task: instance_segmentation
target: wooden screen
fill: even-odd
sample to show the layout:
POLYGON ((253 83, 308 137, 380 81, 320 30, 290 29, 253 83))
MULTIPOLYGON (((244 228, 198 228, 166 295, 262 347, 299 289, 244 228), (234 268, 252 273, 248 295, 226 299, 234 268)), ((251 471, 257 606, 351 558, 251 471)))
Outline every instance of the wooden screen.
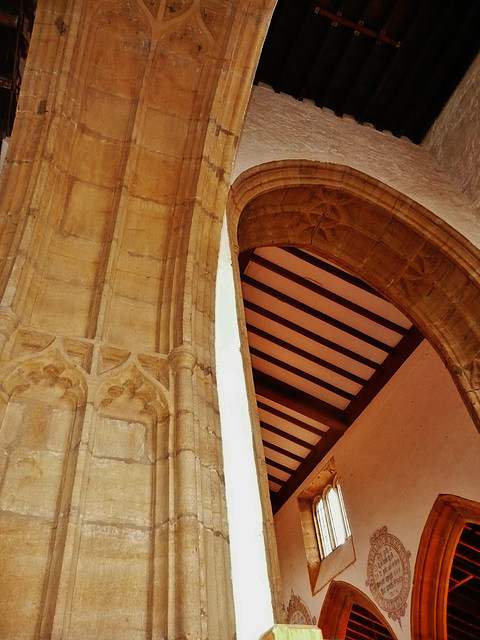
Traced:
POLYGON ((394 640, 389 631, 376 616, 361 606, 353 603, 350 613, 345 636, 345 640, 394 640))
POLYGON ((448 640, 478 640, 480 634, 480 524, 466 523, 459 540, 456 548, 450 575, 447 605, 447 624, 448 640))

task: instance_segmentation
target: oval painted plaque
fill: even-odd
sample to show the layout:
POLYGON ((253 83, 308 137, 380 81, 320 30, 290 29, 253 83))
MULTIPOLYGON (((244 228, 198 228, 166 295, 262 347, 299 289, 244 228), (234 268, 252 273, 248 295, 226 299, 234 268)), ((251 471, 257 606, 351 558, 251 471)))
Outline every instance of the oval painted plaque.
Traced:
POLYGON ((367 563, 367 582, 373 597, 379 606, 388 613, 389 617, 400 622, 401 617, 405 614, 407 600, 411 584, 410 552, 406 550, 401 541, 395 536, 388 532, 387 527, 383 527, 374 533, 370 540, 371 546, 367 563))

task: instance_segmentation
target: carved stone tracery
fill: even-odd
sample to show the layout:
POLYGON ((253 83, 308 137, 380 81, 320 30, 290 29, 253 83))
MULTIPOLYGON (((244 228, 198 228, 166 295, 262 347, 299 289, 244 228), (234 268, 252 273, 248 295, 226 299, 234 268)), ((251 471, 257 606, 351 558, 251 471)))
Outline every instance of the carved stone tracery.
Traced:
POLYGON ((32 359, 23 361, 15 366, 3 379, 2 389, 8 398, 34 397, 46 405, 61 403, 75 409, 84 405, 86 400, 86 391, 84 379, 72 365, 66 362, 61 353, 56 348, 48 349, 45 352, 32 359))
POLYGON ((146 378, 136 366, 130 366, 119 373, 102 386, 98 407, 100 415, 108 416, 129 421, 145 421, 153 426, 157 421, 165 418, 168 413, 168 406, 160 391, 150 382, 146 378))

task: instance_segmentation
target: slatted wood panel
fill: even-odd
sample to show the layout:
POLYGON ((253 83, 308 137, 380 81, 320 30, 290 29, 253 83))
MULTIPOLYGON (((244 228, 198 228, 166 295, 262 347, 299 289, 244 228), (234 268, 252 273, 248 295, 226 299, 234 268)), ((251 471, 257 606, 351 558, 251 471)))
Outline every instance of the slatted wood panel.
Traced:
POLYGON ((363 123, 369 123, 381 130, 388 130, 398 136, 405 135, 415 142, 421 141, 480 49, 478 26, 480 22, 480 3, 476 0, 465 0, 459 3, 454 0, 321 0, 279 0, 272 21, 257 71, 256 80, 272 86, 277 91, 289 94, 298 99, 312 99, 318 106, 330 108, 338 115, 348 114, 363 123))
POLYGON ((480 640, 480 525, 467 523, 458 542, 452 566, 449 583, 449 589, 447 607, 447 627, 449 640, 480 640))
POLYGON ((345 640, 394 640, 388 629, 384 626, 382 622, 371 613, 359 605, 353 603, 349 618, 345 636, 345 640))
POLYGON ((244 303, 255 387, 273 507, 278 509, 329 451, 421 341, 422 336, 406 317, 359 279, 314 256, 295 248, 268 247, 247 252, 240 257, 244 303))

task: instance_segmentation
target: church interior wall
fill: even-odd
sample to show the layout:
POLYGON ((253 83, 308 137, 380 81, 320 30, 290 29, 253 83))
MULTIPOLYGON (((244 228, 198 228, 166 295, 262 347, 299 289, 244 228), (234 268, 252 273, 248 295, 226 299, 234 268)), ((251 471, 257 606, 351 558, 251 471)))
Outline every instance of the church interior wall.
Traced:
MULTIPOLYGON (((263 86, 255 86, 252 91, 237 154, 232 181, 242 173, 254 166, 273 161, 288 159, 311 160, 341 164, 363 172, 404 194, 425 207, 454 227, 474 244, 480 247, 480 228, 478 224, 478 213, 470 197, 461 190, 446 168, 442 167, 430 148, 413 144, 406 138, 399 139, 386 132, 381 132, 369 126, 359 124, 349 117, 339 118, 327 109, 319 109, 312 102, 296 100, 284 94, 277 94, 270 88, 263 86)), ((471 167, 472 174, 479 174, 471 167)))
POLYGON ((424 142, 425 148, 431 151, 438 160, 444 170, 448 172, 459 188, 469 196, 476 208, 480 210, 480 173, 478 169, 478 161, 480 153, 480 55, 475 60, 429 132, 424 142))
MULTIPOLYGON (((424 341, 383 390, 334 447, 328 457, 334 457, 351 528, 356 560, 335 577, 355 586, 371 597, 367 585, 367 561, 372 533, 384 526, 400 539, 410 556, 412 576, 422 531, 438 494, 453 494, 480 502, 480 491, 478 487, 478 462, 480 458, 480 444, 476 430, 443 364, 428 342, 424 341)), ((292 594, 301 597, 317 621, 327 590, 327 585, 313 596, 310 588, 298 507, 297 497, 327 462, 327 457, 274 517, 283 583, 284 604, 287 609, 292 594)), ((388 620, 398 639, 410 640, 411 591, 405 616, 400 623, 388 620)))
MULTIPOLYGON (((90 0, 39 1, 36 34, 19 104, 19 115, 2 178, 1 288, 3 292, 0 325, 3 421, 0 426, 2 537, 0 588, 3 612, 0 637, 137 638, 227 638, 235 633, 230 578, 230 546, 225 499, 213 353, 213 293, 219 234, 235 148, 256 60, 274 2, 250 0, 239 11, 234 3, 214 3, 215 12, 196 2, 95 3, 90 0), (92 98, 103 88, 105 95, 96 103, 92 98)), ((425 344, 333 450, 354 532, 356 560, 341 577, 365 591, 365 562, 370 534, 387 524, 412 553, 412 566, 424 522, 439 490, 480 500, 475 478, 480 452, 478 434, 438 356, 425 344), (428 381, 434 396, 423 393, 428 381)), ((341 164, 363 172, 429 209, 480 247, 480 235, 472 195, 476 181, 461 189, 434 146, 418 146, 258 86, 252 93, 233 179, 252 166, 275 160, 298 158, 341 164)), ((310 595, 293 497, 277 515, 278 548, 281 553, 286 607, 291 589, 301 595, 317 618, 326 590, 310 595)), ((397 636, 408 639, 407 623, 397 636)))
MULTIPOLYGON (((293 595, 300 597, 307 605, 313 618, 318 621, 328 584, 313 595, 310 585, 297 497, 333 455, 352 527, 355 562, 334 576, 370 595, 366 582, 370 537, 383 526, 400 539, 410 554, 412 578, 421 535, 429 514, 439 494, 452 494, 480 502, 477 479, 480 448, 475 427, 443 363, 430 345, 424 342, 312 474, 274 517, 283 587, 283 605, 286 610, 293 595)), ((480 247, 480 233, 476 203, 467 188, 462 188, 452 171, 429 145, 416 146, 410 142, 356 123, 348 118, 340 118, 307 102, 299 102, 288 96, 274 93, 268 86, 253 87, 233 174, 234 180, 250 169, 273 161, 312 160, 343 165, 360 171, 392 188, 428 209, 476 245, 480 247)), ((405 615, 400 623, 388 620, 398 639, 410 640, 411 590, 405 615)), ((472 192, 476 190, 474 177, 469 178, 472 192)), ((472 163, 467 171, 475 173, 472 163)))

